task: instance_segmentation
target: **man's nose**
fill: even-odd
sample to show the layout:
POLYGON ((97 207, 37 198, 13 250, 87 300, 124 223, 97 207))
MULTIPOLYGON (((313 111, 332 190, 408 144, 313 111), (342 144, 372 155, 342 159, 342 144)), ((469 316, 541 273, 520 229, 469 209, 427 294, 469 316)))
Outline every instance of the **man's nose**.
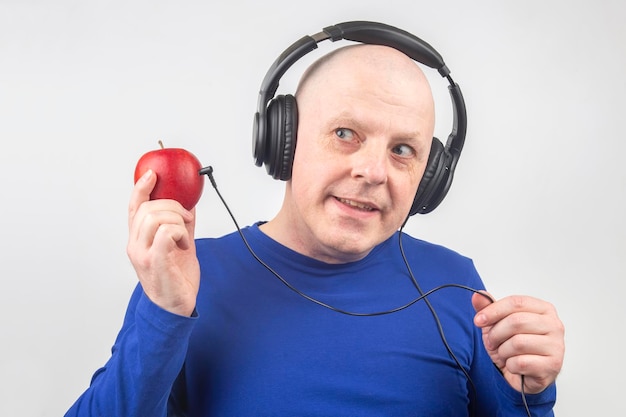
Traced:
POLYGON ((353 166, 352 173, 353 177, 363 179, 369 184, 375 185, 386 183, 388 174, 388 165, 389 161, 386 148, 377 144, 370 140, 362 144, 361 148, 353 154, 353 166))

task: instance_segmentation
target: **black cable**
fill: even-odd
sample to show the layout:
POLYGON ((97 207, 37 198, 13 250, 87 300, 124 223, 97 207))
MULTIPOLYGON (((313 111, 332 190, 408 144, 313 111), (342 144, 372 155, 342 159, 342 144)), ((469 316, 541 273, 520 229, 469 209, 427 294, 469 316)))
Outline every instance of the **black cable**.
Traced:
MULTIPOLYGON (((432 294, 445 288, 460 288, 483 296, 493 303, 495 300, 489 295, 476 289, 460 284, 451 283, 447 284, 443 284, 424 293, 419 285, 414 275, 406 257, 402 243, 402 231, 409 217, 407 216, 398 233, 398 239, 401 255, 413 284, 419 293, 420 296, 401 306, 388 310, 367 313, 347 311, 333 306, 316 299, 299 290, 287 281, 277 272, 260 258, 251 247, 230 208, 221 194, 214 179, 212 166, 208 166, 199 170, 199 175, 207 175, 220 200, 223 204, 232 220, 245 246, 254 259, 292 291, 298 295, 320 306, 345 315, 361 317, 370 317, 391 314, 405 309, 420 301, 424 301, 430 310, 445 348, 453 359, 470 384, 474 399, 471 403, 475 409, 477 396, 476 388, 470 376, 460 362, 447 341, 443 327, 439 318, 434 308, 427 297, 432 294)), ((521 393, 526 412, 528 417, 532 417, 527 403, 524 391, 524 374, 521 377, 521 393)), ((475 415, 474 411, 471 415, 475 415)))
MULTIPOLYGON (((434 308, 428 299, 424 297, 424 301, 428 307, 435 321, 441 339, 446 349, 466 378, 471 388, 471 391, 473 395, 474 401, 472 401, 472 411, 471 415, 476 415, 475 411, 477 396, 477 391, 474 383, 472 379, 450 347, 446 337, 440 320, 434 308)), ((400 229, 398 236, 398 241, 401 254, 406 267, 412 282, 420 295, 425 296, 413 273, 405 254, 402 242, 402 230, 407 221, 405 221, 400 229)), ((495 301, 486 294, 480 293, 492 302, 495 301)))
POLYGON ((525 377, 522 373, 521 378, 521 394, 523 402, 524 407, 528 417, 532 417, 531 414, 526 398, 525 391, 524 382, 525 384, 525 377))
MULTIPOLYGON (((409 273, 412 283, 421 295, 424 296, 424 300, 431 312, 438 328, 442 341, 446 349, 466 377, 472 389, 475 400, 477 396, 476 388, 471 378, 461 365, 460 362, 450 347, 445 336, 442 325, 434 308, 426 297, 414 276, 405 254, 402 243, 402 231, 408 219, 408 215, 407 218, 400 228, 399 239, 399 245, 402 257, 409 273)), ((521 395, 524 407, 528 417, 532 417, 526 398, 524 387, 524 375, 521 375, 521 395)), ((470 288, 465 288, 483 296, 488 299, 492 303, 496 301, 493 298, 487 294, 470 288)))

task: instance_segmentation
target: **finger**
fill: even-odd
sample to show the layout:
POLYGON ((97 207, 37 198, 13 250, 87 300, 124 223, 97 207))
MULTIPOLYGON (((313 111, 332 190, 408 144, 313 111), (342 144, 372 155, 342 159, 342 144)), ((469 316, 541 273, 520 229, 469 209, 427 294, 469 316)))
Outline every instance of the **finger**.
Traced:
MULTIPOLYGON (((177 241, 189 234, 186 224, 189 220, 182 212, 176 211, 177 207, 163 209, 159 209, 155 207, 151 209, 146 208, 146 212, 139 215, 134 223, 135 240, 139 246, 147 249, 151 247, 155 239, 157 233, 160 229, 165 228, 171 232, 171 239, 177 241), (185 236, 181 235, 183 232, 185 236)), ((163 206, 163 204, 156 204, 152 206, 163 206)), ((180 242, 183 244, 186 242, 180 242)))
POLYGON ((127 253, 131 261, 138 272, 149 270, 159 264, 165 265, 171 261, 171 256, 175 254, 178 250, 186 250, 194 245, 185 224, 182 220, 180 216, 168 211, 163 212, 151 212, 142 227, 137 227, 138 231, 138 235, 136 239, 130 239, 127 248, 127 253))
POLYGON ((505 366, 506 373, 510 375, 525 375, 525 385, 527 393, 537 393, 542 391, 555 380, 561 365, 553 366, 554 361, 549 357, 534 355, 518 355, 508 359, 505 366))
POLYGON ((147 170, 138 180, 135 184, 132 191, 129 204, 128 211, 129 217, 128 215, 129 229, 138 210, 142 203, 150 200, 150 194, 156 185, 157 177, 155 173, 151 170, 147 170))
POLYGON ((542 300, 526 296, 508 296, 484 307, 475 317, 475 324, 480 327, 491 326, 497 323, 506 317, 518 312, 527 312, 539 314, 546 314, 553 310, 552 305, 542 300))
POLYGON ((156 200, 142 203, 138 210, 131 227, 129 238, 130 242, 136 243, 138 247, 148 250, 153 243, 156 234, 159 229, 164 226, 173 226, 180 227, 182 231, 175 231, 171 238, 177 241, 185 237, 187 240, 179 242, 184 246, 188 245, 188 240, 193 237, 193 226, 195 223, 195 218, 192 213, 186 210, 177 202, 173 200, 156 200), (185 236, 181 235, 184 230, 185 236))
POLYGON ((497 349, 498 356, 505 360, 521 355, 547 357, 559 351, 548 337, 544 335, 521 333, 523 334, 517 334, 509 338, 499 345, 497 349))
POLYGON ((474 293, 471 300, 474 308, 477 313, 494 302, 494 298, 486 291, 481 291, 478 293, 474 293))
MULTIPOLYGON (((165 213, 170 211, 181 217, 184 223, 190 223, 194 224, 194 215, 188 211, 177 201, 168 199, 157 199, 159 200, 145 201, 141 202, 138 207, 134 207, 132 201, 129 210, 129 241, 135 241, 139 240, 145 226, 147 219, 159 212, 165 213)), ((178 224, 178 219, 168 221, 178 224)), ((158 216, 151 221, 158 223, 158 216)), ((162 220, 161 223, 167 223, 167 220, 162 220)), ((153 239, 149 238, 148 244, 153 239)), ((156 230, 153 227, 152 231, 156 230)))
POLYGON ((520 313, 515 313, 490 328, 483 329, 483 338, 485 346, 489 351, 497 351, 500 355, 508 357, 520 354, 533 354, 547 356, 562 357, 564 352, 564 328, 563 324, 556 315, 550 314, 520 313))
POLYGON ((185 251, 191 247, 191 240, 186 227, 174 224, 161 224, 154 233, 154 239, 151 246, 151 250, 156 253, 161 253, 165 254, 170 252, 173 248, 178 248, 185 251))
POLYGON ((547 335, 557 328, 557 323, 551 316, 534 313, 513 313, 492 326, 487 335, 487 339, 490 345, 494 346, 499 346, 506 341, 516 335, 547 335))
POLYGON ((478 327, 482 327, 484 331, 488 329, 486 326, 486 318, 479 313, 488 306, 492 304, 495 300, 491 294, 484 290, 477 293, 473 294, 471 301, 474 308, 477 313, 474 318, 474 322, 478 327))

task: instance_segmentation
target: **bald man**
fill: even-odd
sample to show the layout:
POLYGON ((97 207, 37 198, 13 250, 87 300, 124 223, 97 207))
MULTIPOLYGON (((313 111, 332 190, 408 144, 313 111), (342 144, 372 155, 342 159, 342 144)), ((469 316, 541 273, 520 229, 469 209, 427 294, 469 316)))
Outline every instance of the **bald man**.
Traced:
POLYGON ((243 238, 236 232, 220 238, 194 239, 194 215, 172 200, 148 201, 157 176, 150 172, 137 182, 130 199, 128 254, 140 279, 108 363, 94 375, 91 385, 68 412, 67 416, 271 416, 526 416, 526 402, 534 415, 551 415, 556 396, 555 380, 563 361, 563 327, 552 304, 524 295, 495 300, 455 288, 444 288, 417 302, 419 286, 427 291, 452 283, 478 290, 485 288, 471 260, 445 248, 419 240, 399 231, 407 217, 427 162, 434 129, 434 106, 429 84, 416 63, 400 52, 386 46, 358 45, 335 50, 311 66, 302 79, 296 95, 299 117, 296 148, 291 179, 286 182, 283 204, 274 218, 242 229, 243 238))

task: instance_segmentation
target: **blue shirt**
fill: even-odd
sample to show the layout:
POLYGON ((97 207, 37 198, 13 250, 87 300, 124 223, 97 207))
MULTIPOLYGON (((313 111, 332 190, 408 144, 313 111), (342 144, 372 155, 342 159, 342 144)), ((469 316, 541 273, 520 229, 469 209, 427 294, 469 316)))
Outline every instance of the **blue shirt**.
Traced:
MULTIPOLYGON (((342 314, 309 301, 289 288, 250 254, 237 232, 218 239, 200 239, 195 242, 202 273, 195 317, 180 317, 162 310, 148 300, 139 285, 130 301, 126 317, 107 364, 93 376, 91 385, 65 416, 163 416, 183 411, 189 416, 525 416, 520 393, 510 387, 491 362, 482 345, 480 330, 473 325, 472 292, 456 287, 443 288, 428 296, 439 320, 450 349, 464 370, 465 374, 444 346, 435 318, 423 300, 394 313, 368 316, 342 314)), ((420 295, 410 279, 395 235, 372 250, 363 260, 344 264, 328 264, 303 256, 270 239, 255 225, 243 230, 254 252, 287 283, 308 296, 333 307, 358 314, 381 313, 410 303, 420 295)), ((450 282, 482 290, 483 284, 470 260, 452 251, 402 234, 404 252, 417 281, 425 292, 450 282)), ((550 417, 557 392, 553 385, 540 394, 526 396, 534 415, 550 417)))

